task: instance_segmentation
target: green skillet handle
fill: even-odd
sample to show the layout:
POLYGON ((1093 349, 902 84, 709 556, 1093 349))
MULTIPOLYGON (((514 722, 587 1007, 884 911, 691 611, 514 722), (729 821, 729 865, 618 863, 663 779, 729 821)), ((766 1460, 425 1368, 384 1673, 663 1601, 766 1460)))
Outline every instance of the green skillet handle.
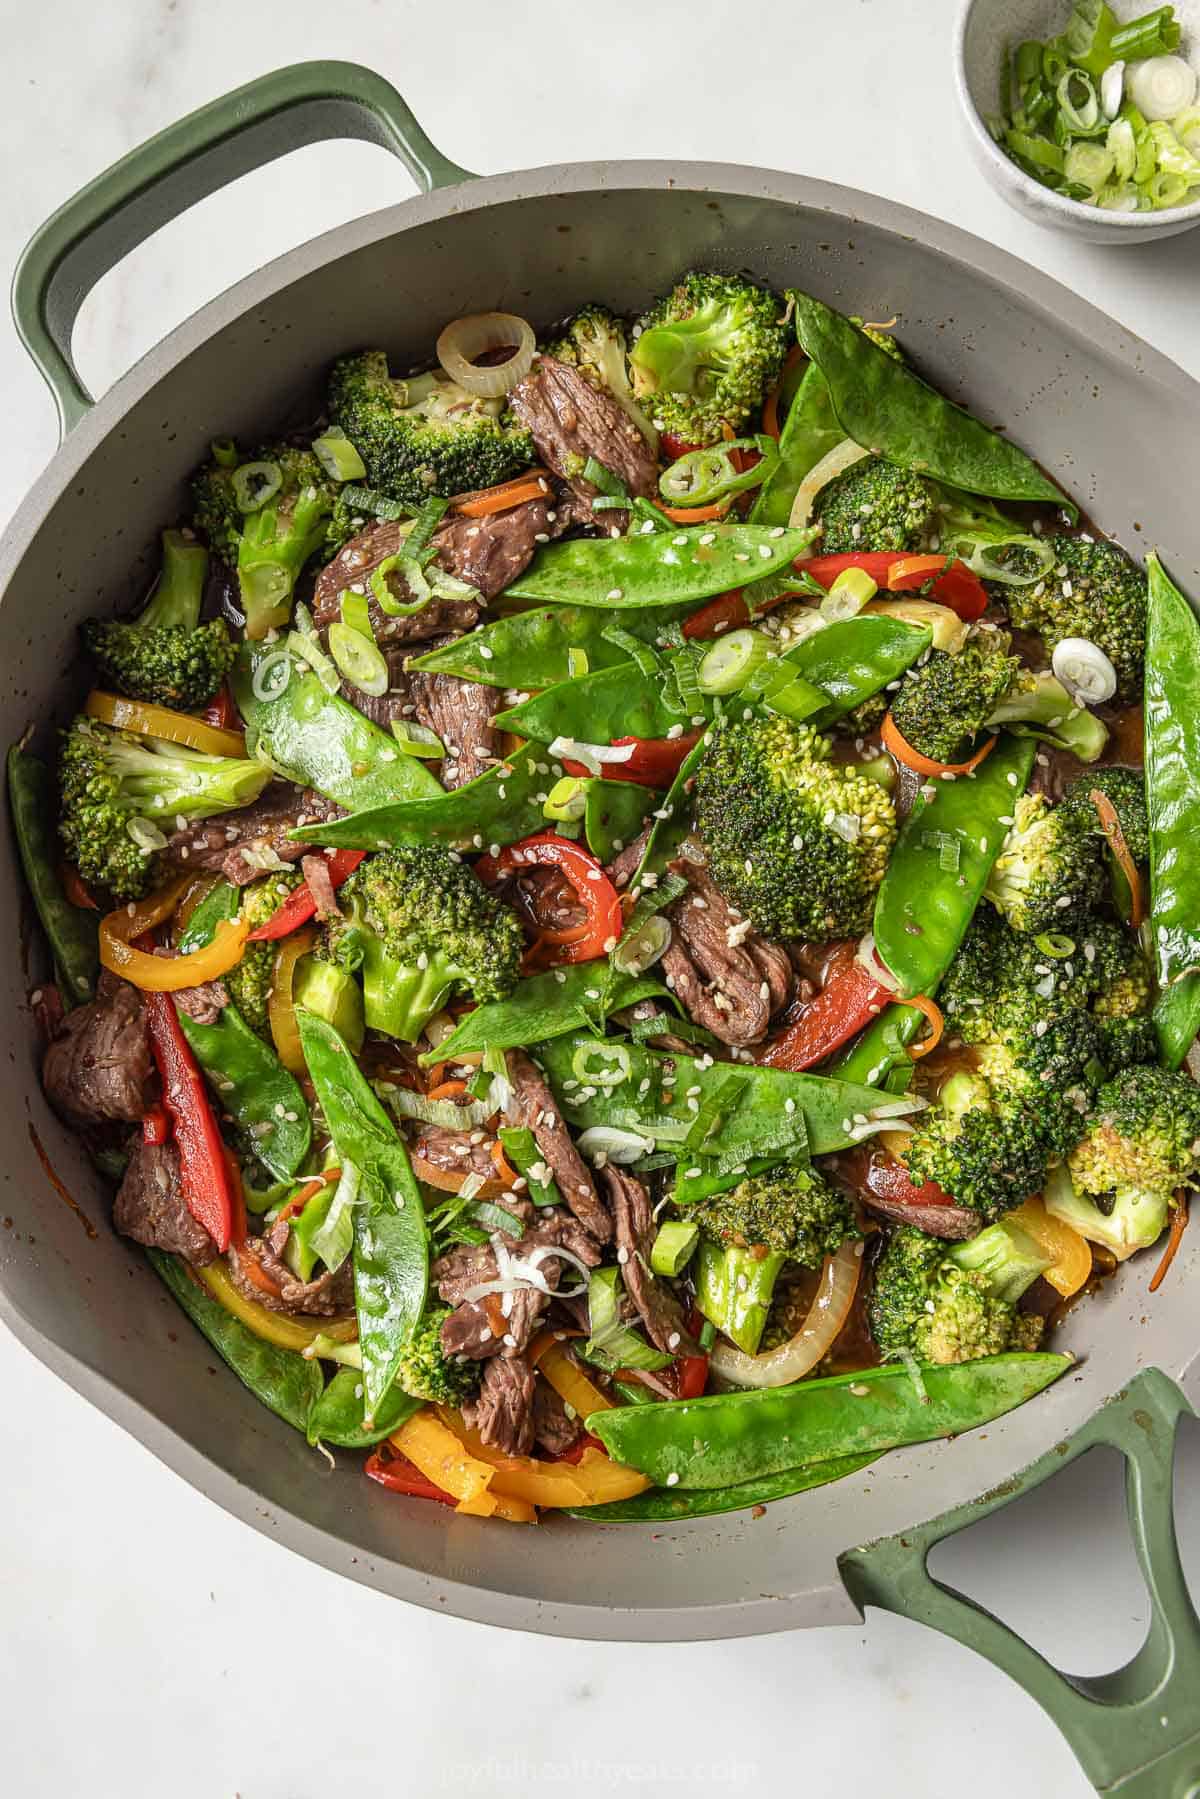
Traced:
POLYGON ((186 209, 237 178, 303 145, 343 137, 372 141, 396 153, 423 192, 471 179, 470 173, 449 161, 433 146, 396 90, 372 70, 348 62, 314 61, 278 69, 198 109, 131 152, 64 204, 30 239, 17 266, 12 289, 12 309, 18 333, 54 395, 63 436, 77 424, 93 403, 72 361, 72 334, 80 306, 100 278, 129 252, 186 209))
POLYGON ((1019 1682, 1059 1725, 1097 1791, 1127 1799, 1200 1799, 1200 1621, 1190 1599, 1178 1551, 1173 1514, 1173 1464, 1178 1422, 1193 1410, 1179 1388, 1161 1371, 1148 1369, 1109 1402, 1068 1442, 1059 1445, 1000 1491, 901 1535, 846 1552, 839 1561, 846 1588, 858 1606, 875 1605, 938 1629, 980 1653, 1019 1682), (1117 1448, 1125 1456, 1127 1503, 1134 1544, 1151 1602, 1151 1623, 1144 1645, 1124 1667, 1104 1677, 1084 1679, 1066 1676, 986 1610, 930 1577, 926 1563, 933 1546, 1042 1483, 1086 1450, 1101 1443, 1117 1448))

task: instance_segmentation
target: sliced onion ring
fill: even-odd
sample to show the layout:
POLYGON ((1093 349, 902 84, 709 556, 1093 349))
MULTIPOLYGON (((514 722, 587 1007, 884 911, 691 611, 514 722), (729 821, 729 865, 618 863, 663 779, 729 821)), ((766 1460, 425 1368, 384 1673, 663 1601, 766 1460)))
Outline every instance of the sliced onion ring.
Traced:
POLYGON ((467 392, 485 399, 500 398, 530 371, 536 350, 536 338, 531 324, 518 316, 497 312, 463 316, 447 325, 437 339, 436 356, 445 373, 467 392), (509 359, 493 367, 480 367, 476 360, 483 352, 511 346, 514 352, 509 359))
POLYGON ((787 1342, 764 1354, 749 1355, 719 1338, 710 1353, 710 1366, 715 1374, 741 1388, 767 1388, 791 1383, 807 1375, 828 1353, 845 1324, 855 1298, 861 1270, 864 1243, 860 1240, 845 1242, 824 1264, 818 1289, 806 1319, 794 1336, 787 1342))

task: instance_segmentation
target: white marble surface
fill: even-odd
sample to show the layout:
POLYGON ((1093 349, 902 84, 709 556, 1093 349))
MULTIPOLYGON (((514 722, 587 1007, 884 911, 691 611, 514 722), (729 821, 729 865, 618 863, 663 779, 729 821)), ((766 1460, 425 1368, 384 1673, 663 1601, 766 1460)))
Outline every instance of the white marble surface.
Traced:
MULTIPOLYGON (((599 1647, 518 1637, 405 1608, 305 1564, 224 1516, 58 1383, 0 1332, 6 1418, 0 1462, 0 1750, 12 1799, 53 1799, 84 1790, 100 1799, 303 1799, 382 1790, 523 1795, 811 1793, 934 1799, 1082 1796, 1089 1788, 1038 1708, 986 1664, 915 1626, 874 1615, 866 1627, 720 1645, 599 1647)), ((603 156, 713 156, 796 169, 876 190, 949 217, 1058 274, 1190 368, 1200 372, 1194 308, 1200 236, 1119 252, 1059 241, 1010 212, 972 172, 953 105, 948 44, 952 0, 769 0, 755 9, 613 0, 598 8, 409 5, 408 0, 293 0, 284 8, 243 0, 120 0, 102 10, 79 0, 1 1, 6 89, 0 116, 0 263, 8 270, 28 233, 66 196, 135 143, 215 94, 286 60, 329 55, 369 61, 398 84, 445 152, 478 171, 603 156)), ((82 370, 98 391, 204 298, 302 238, 403 195, 404 180, 388 157, 361 145, 311 148, 197 209, 108 277, 85 310, 77 341, 82 370), (186 231, 188 271, 209 271, 203 293, 173 270, 186 231)), ((1092 1458, 1038 1497, 945 1550, 943 1568, 1077 1673, 1115 1665, 1141 1640, 1146 1601, 1122 1534, 1117 1472, 1092 1458)), ((51 405, 8 330, 0 331, 0 520, 55 448, 51 405)), ((1190 1440, 1181 1467, 1182 1530, 1194 1580, 1200 1573, 1199 1452, 1190 1440)))

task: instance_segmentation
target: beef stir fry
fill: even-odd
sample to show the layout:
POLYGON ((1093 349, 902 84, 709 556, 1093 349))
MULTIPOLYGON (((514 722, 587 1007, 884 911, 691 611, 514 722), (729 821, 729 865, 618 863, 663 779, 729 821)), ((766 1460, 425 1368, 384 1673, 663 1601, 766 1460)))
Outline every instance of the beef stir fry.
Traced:
POLYGON ((1052 1339, 1065 1308, 1130 1258, 1161 1243, 1155 1286, 1178 1248, 1200 1156, 1200 1093, 1184 1063, 1200 1022, 1200 889, 1186 867, 1198 770, 1172 725, 1200 627, 1155 555, 1140 569, 1025 454, 926 385, 890 332, 737 276, 692 272, 634 322, 592 305, 542 337, 508 314, 457 320, 438 339, 436 366, 400 374, 380 349, 336 361, 318 427, 249 446, 213 442, 142 609, 82 629, 92 689, 46 756, 26 742, 9 754, 13 818, 55 977, 42 985, 45 1095, 113 1182, 113 1215, 239 1378, 314 1445, 358 1452, 380 1486, 484 1518, 527 1524, 548 1508, 611 1520, 665 1519, 753 1505, 841 1477, 886 1450, 980 1424, 1035 1396, 1068 1366, 1052 1339))

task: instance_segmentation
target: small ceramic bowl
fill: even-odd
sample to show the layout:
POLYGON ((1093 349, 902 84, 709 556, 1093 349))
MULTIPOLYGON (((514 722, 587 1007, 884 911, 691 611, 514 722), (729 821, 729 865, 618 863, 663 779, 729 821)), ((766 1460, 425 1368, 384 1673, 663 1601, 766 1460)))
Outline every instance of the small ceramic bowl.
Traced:
MULTIPOLYGON (((996 192, 1039 224, 1062 230, 1079 238, 1109 244, 1145 242, 1181 233, 1200 223, 1200 200, 1159 212, 1119 213, 1103 210, 1061 196, 1024 173, 994 141, 984 120, 1000 113, 1000 86, 1009 50, 1024 39, 1047 39, 1063 30, 1071 11, 1071 0, 966 0, 960 13, 955 48, 956 79, 974 159, 996 192)), ((1200 65, 1200 0, 1174 0, 1176 14, 1183 29, 1183 48, 1200 65)), ((1140 16, 1146 7, 1117 0, 1114 9, 1121 18, 1140 16)))

